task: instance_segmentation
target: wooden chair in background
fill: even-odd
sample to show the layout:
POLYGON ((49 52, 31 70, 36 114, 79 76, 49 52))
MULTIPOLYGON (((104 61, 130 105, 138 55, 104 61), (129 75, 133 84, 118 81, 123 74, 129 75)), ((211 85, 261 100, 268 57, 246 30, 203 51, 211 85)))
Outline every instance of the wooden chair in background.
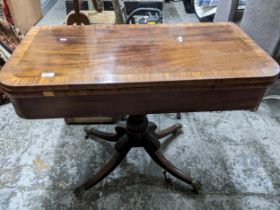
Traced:
POLYGON ((93 5, 95 10, 93 11, 81 11, 80 8, 80 4, 81 4, 80 0, 73 0, 74 11, 70 12, 66 19, 66 24, 69 25, 75 25, 73 24, 80 25, 88 25, 97 23, 108 24, 112 24, 116 23, 116 16, 114 11, 103 11, 103 10, 98 4, 96 0, 92 0, 93 5))

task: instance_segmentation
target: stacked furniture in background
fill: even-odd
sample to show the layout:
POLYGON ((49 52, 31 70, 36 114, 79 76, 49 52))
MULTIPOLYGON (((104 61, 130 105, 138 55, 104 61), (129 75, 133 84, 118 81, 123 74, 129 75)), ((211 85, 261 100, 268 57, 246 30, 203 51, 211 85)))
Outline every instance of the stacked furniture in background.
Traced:
MULTIPOLYGON (((5 63, 9 58, 16 47, 20 42, 23 36, 16 27, 15 27, 11 24, 7 22, 5 15, 4 15, 2 2, 0 2, 0 70, 5 63)), ((1 105, 8 102, 9 101, 7 96, 0 90, 0 105, 1 105)))

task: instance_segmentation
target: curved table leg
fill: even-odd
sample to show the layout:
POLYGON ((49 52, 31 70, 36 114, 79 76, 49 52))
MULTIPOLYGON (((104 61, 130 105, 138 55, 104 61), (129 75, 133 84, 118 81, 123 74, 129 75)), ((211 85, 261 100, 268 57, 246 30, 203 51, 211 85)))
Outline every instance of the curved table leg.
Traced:
POLYGON ((90 128, 91 129, 85 128, 84 130, 86 134, 85 138, 87 139, 91 137, 97 137, 106 141, 113 142, 115 142, 122 136, 126 133, 126 130, 125 125, 117 125, 115 129, 116 131, 116 133, 110 133, 97 130, 98 129, 90 128))
POLYGON ((184 182, 188 183, 189 184, 193 187, 194 192, 198 193, 199 191, 202 187, 201 182, 200 184, 197 180, 196 182, 192 177, 186 175, 181 171, 178 169, 171 163, 161 154, 159 150, 155 151, 154 151, 148 148, 150 147, 145 147, 145 149, 152 159, 160 166, 172 175, 184 182))
POLYGON ((77 188, 75 189, 75 193, 77 196, 81 196, 83 192, 87 190, 95 185, 111 173, 120 163, 125 157, 131 148, 136 147, 144 147, 147 152, 156 163, 160 166, 166 171, 177 178, 186 183, 192 185, 194 192, 198 192, 202 187, 202 185, 191 177, 186 175, 178 169, 171 163, 159 152, 160 144, 159 138, 163 138, 171 134, 175 133, 183 127, 179 123, 169 128, 160 131, 156 131, 157 127, 153 122, 146 123, 149 121, 145 115, 133 115, 128 118, 127 123, 128 127, 124 124, 121 124, 116 127, 116 134, 103 132, 93 129, 86 129, 85 131, 90 138, 90 135, 98 137, 108 141, 112 141, 117 142, 115 145, 116 152, 109 162, 93 177, 77 188))
POLYGON ((74 192, 77 197, 82 196, 84 192, 95 185, 102 180, 112 172, 121 162, 125 157, 129 151, 128 149, 128 151, 120 153, 116 152, 108 163, 93 177, 80 186, 76 188, 74 192))
POLYGON ((176 124, 170 127, 163 130, 161 130, 155 131, 155 134, 158 139, 164 138, 165 137, 171 134, 175 134, 177 132, 182 129, 182 125, 180 123, 176 123, 176 124))

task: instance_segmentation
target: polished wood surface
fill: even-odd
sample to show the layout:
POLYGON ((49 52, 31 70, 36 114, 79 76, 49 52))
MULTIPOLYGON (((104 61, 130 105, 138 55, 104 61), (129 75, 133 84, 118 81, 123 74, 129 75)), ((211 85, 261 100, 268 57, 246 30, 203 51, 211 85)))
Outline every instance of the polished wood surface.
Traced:
POLYGON ((97 115, 142 114, 168 112, 204 111, 240 109, 253 109, 257 108, 267 87, 273 83, 279 72, 279 66, 271 58, 234 24, 228 23, 200 23, 194 24, 159 25, 104 25, 82 26, 46 26, 32 29, 0 73, 0 84, 9 95, 19 115, 29 118, 68 117, 85 117, 97 115))
POLYGON ((96 88, 121 87, 134 87, 139 83, 145 83, 145 86, 154 86, 158 83, 165 83, 177 81, 190 82, 206 80, 249 79, 256 78, 247 82, 255 83, 270 77, 273 80, 280 70, 277 64, 236 26, 228 23, 204 23, 202 24, 162 25, 151 26, 147 25, 105 25, 83 26, 46 26, 33 29, 16 51, 14 55, 1 72, 1 82, 5 89, 11 91, 15 88, 21 88, 21 91, 36 91, 40 89, 54 90, 71 89, 71 85, 78 85, 80 89, 96 88), (55 76, 51 78, 42 78, 42 72, 54 72, 55 76))

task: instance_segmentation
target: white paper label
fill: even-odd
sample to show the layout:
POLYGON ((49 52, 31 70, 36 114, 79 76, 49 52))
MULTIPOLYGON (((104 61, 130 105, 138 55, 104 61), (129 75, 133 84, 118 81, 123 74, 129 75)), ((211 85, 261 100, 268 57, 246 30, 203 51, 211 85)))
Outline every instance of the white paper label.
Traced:
POLYGON ((55 73, 53 72, 43 72, 41 75, 41 77, 46 78, 50 78, 55 76, 55 73))

